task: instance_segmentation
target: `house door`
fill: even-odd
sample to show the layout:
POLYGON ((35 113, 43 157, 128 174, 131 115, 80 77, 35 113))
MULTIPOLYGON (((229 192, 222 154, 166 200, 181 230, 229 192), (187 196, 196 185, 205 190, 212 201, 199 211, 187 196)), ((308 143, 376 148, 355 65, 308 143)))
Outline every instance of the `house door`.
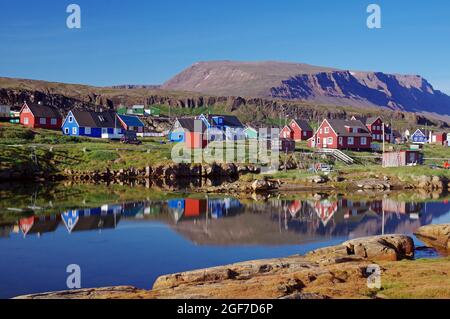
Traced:
POLYGON ((326 148, 327 148, 327 138, 323 138, 323 147, 326 148))

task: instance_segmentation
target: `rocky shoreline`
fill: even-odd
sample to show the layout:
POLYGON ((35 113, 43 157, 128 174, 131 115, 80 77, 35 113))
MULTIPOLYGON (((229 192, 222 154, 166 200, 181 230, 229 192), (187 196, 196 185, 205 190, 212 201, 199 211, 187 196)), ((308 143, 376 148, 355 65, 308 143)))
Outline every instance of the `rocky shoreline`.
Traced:
POLYGON ((232 164, 174 164, 150 166, 142 168, 127 168, 115 170, 106 169, 102 171, 81 171, 66 169, 61 172, 47 172, 31 170, 25 170, 21 172, 6 170, 0 171, 0 181, 34 181, 38 182, 57 181, 85 182, 92 183, 162 185, 172 189, 181 188, 190 188, 200 192, 221 193, 247 193, 277 191, 297 191, 317 189, 332 189, 378 191, 401 190, 418 190, 447 192, 450 188, 450 182, 448 178, 435 175, 431 176, 425 175, 411 176, 409 181, 405 181, 393 176, 382 175, 373 177, 364 176, 347 178, 339 174, 330 176, 322 175, 310 175, 300 180, 284 179, 271 179, 269 175, 262 175, 260 167, 252 165, 238 165, 232 164), (245 175, 251 175, 250 179, 245 178, 245 175))
MULTIPOLYGON (((297 255, 284 258, 258 260, 161 276, 154 283, 152 290, 145 290, 127 286, 95 288, 20 296, 20 299, 175 299, 235 298, 298 299, 361 298, 450 298, 450 277, 447 272, 450 267, 450 258, 438 258, 431 260, 414 260, 415 246, 411 237, 404 235, 383 235, 349 240, 339 245, 318 249, 303 256, 297 255), (375 264, 381 271, 381 288, 369 288, 367 283, 375 264)), ((418 229, 416 234, 430 239, 424 243, 449 251, 450 224, 425 226, 418 229)))

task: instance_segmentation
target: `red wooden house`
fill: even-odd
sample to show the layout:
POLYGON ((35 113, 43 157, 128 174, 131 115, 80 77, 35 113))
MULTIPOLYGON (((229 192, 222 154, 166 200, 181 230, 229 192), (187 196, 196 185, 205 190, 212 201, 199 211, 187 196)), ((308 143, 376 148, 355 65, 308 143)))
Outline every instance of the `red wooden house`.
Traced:
POLYGON ((445 145, 447 140, 447 133, 445 132, 434 132, 436 133, 432 133, 431 136, 430 143, 436 144, 445 145))
POLYGON ((198 120, 190 118, 185 118, 181 119, 177 119, 180 126, 184 131, 184 136, 185 144, 186 148, 191 149, 206 148, 208 140, 207 139, 207 134, 206 132, 207 128, 205 124, 202 120, 198 120))
POLYGON ((391 131, 385 124, 381 118, 382 117, 367 117, 369 118, 362 117, 358 117, 354 116, 353 115, 352 120, 359 120, 364 124, 366 125, 372 136, 372 141, 379 142, 383 142, 383 127, 384 125, 385 142, 391 142, 391 131))
POLYGON ((343 149, 366 150, 371 148, 372 137, 366 126, 360 120, 349 120, 325 119, 321 124, 313 137, 307 141, 310 147, 337 149, 343 149))
POLYGON ((58 111, 58 110, 52 107, 44 105, 40 103, 36 104, 28 103, 25 102, 22 107, 20 114, 20 124, 30 128, 42 128, 47 129, 60 130, 62 125, 62 117, 58 111))
POLYGON ((292 139, 296 141, 298 141, 307 140, 313 136, 313 130, 307 121, 302 119, 293 119, 290 123, 290 124, 286 126, 281 130, 280 134, 280 138, 292 139))

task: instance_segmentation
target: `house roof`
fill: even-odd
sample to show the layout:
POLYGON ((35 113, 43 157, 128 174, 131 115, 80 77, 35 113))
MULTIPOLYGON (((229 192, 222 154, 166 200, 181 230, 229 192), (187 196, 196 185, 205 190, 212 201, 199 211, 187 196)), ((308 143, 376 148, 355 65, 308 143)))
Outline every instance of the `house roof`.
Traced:
POLYGON ((420 134, 424 136, 425 136, 429 135, 429 131, 418 129, 411 135, 413 135, 420 134))
POLYGON ((79 126, 84 127, 112 128, 119 126, 119 124, 115 117, 115 113, 113 111, 97 112, 89 111, 75 110, 71 111, 77 122, 79 126))
POLYGON ((49 106, 41 104, 30 103, 26 103, 25 102, 24 107, 26 104, 35 117, 60 118, 61 116, 59 112, 56 108, 49 106))
POLYGON ((144 127, 145 126, 143 122, 136 116, 130 115, 117 115, 127 126, 142 127, 144 127))
POLYGON ((368 117, 363 123, 367 125, 367 124, 371 124, 375 122, 376 120, 381 119, 380 117, 376 116, 372 117, 368 117))
POLYGON ((312 129, 308 122, 306 120, 302 119, 293 119, 293 121, 297 123, 297 124, 302 130, 307 131, 312 131, 312 129))
POLYGON ((206 131, 206 127, 205 123, 201 120, 199 120, 191 118, 179 118, 178 121, 181 127, 186 130, 190 132, 200 132, 198 131, 200 128, 201 132, 205 132, 206 131))
POLYGON ((331 119, 327 119, 328 122, 332 128, 338 135, 345 136, 354 136, 371 137, 371 135, 368 130, 366 126, 359 120, 347 120, 331 119), (354 127, 359 128, 359 129, 364 132, 349 132, 346 127, 354 127))
POLYGON ((377 116, 368 117, 359 115, 354 115, 353 117, 352 115, 352 120, 358 120, 362 122, 364 124, 368 125, 374 123, 377 119, 381 119, 381 117, 377 116))
POLYGON ((240 120, 239 119, 239 118, 233 115, 223 115, 211 114, 206 116, 208 120, 208 122, 211 122, 212 118, 215 117, 219 117, 223 118, 223 124, 227 126, 234 127, 244 127, 244 126, 240 120))

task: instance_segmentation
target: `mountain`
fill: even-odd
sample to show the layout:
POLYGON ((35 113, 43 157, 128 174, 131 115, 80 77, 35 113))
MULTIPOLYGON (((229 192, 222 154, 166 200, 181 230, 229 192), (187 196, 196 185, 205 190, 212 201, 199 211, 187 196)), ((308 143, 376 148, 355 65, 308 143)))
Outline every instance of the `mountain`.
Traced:
POLYGON ((413 75, 388 74, 380 72, 365 72, 342 70, 294 63, 276 62, 271 61, 265 62, 212 61, 196 63, 162 85, 160 89, 195 92, 212 95, 269 98, 306 101, 321 104, 358 107, 380 107, 395 110, 414 112, 424 112, 450 115, 450 97, 437 90, 421 76, 413 75))

